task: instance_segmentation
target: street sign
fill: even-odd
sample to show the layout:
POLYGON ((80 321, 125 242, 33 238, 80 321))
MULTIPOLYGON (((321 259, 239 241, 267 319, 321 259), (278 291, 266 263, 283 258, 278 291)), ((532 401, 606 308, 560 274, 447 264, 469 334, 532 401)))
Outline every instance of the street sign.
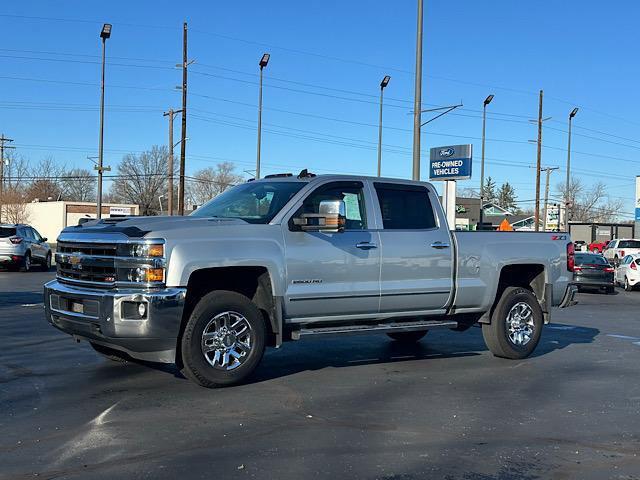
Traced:
POLYGON ((472 145, 458 145, 430 148, 430 163, 429 178, 431 181, 440 180, 462 180, 471 178, 472 170, 472 145))

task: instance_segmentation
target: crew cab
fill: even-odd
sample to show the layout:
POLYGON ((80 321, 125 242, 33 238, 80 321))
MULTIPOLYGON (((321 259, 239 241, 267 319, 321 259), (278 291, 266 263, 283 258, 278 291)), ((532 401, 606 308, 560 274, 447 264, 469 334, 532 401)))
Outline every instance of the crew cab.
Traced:
POLYGON ((99 352, 113 359, 132 357, 148 361, 176 363, 188 378, 207 388, 243 382, 259 364, 266 346, 275 347, 310 336, 384 332, 396 342, 417 342, 432 329, 463 330, 480 323, 487 346, 494 355, 512 359, 526 358, 536 347, 544 324, 549 321, 553 307, 571 306, 577 288, 571 284, 574 264, 573 244, 568 234, 523 232, 451 232, 433 185, 423 182, 341 175, 316 176, 303 171, 298 177, 287 174, 244 183, 227 190, 186 217, 143 217, 99 220, 64 229, 58 239, 57 278, 45 285, 45 316, 52 325, 78 339, 87 340, 99 352))

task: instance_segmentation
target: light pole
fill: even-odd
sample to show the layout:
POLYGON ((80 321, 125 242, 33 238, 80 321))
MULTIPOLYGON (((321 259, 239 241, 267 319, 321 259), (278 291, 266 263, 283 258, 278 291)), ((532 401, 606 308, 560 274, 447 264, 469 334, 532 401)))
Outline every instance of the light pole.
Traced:
POLYGON ((418 0, 417 11, 416 55, 414 106, 413 146, 412 180, 420 180, 420 156, 421 140, 420 136, 421 122, 421 111, 422 107, 421 98, 422 76, 423 18, 423 0, 418 0))
POLYGON ((382 129, 383 107, 383 90, 388 84, 390 80, 390 76, 386 75, 383 79, 380 84, 380 96, 379 119, 378 152, 378 161, 377 176, 380 177, 381 175, 381 169, 382 151, 381 153, 382 145, 382 129))
POLYGON ((256 170, 255 180, 260 179, 260 167, 261 145, 261 130, 262 108, 263 75, 263 70, 267 65, 271 54, 265 53, 262 57, 259 62, 260 71, 259 88, 258 120, 257 149, 256 170))
POLYGON ((565 231, 569 231, 570 205, 569 191, 570 187, 570 168, 571 146, 571 134, 572 120, 575 116, 579 109, 576 107, 570 112, 568 120, 568 138, 567 159, 566 174, 565 197, 565 231))
POLYGON ((111 37, 112 24, 104 24, 101 31, 100 36, 102 40, 102 61, 101 84, 100 124, 99 139, 98 162, 98 166, 95 167, 98 172, 97 201, 97 218, 101 219, 102 201, 103 175, 103 171, 111 169, 109 168, 103 168, 103 146, 104 124, 104 97, 105 75, 105 62, 106 40, 111 37))
POLYGON ((485 155, 485 140, 486 118, 486 108, 488 104, 490 104, 495 95, 491 94, 485 98, 483 105, 483 116, 482 133, 481 156, 481 163, 480 186, 480 204, 479 221, 480 229, 483 229, 483 223, 484 217, 483 213, 484 193, 484 177, 485 155))

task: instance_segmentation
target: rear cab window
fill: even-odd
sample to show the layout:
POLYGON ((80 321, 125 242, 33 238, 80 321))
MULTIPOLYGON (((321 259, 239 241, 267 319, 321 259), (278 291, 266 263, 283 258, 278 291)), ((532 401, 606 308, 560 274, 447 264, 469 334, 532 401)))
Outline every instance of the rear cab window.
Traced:
POLYGON ((0 238, 8 238, 16 235, 17 231, 18 230, 14 227, 0 227, 0 238))
POLYGON ((427 188, 419 186, 374 182, 375 189, 379 203, 384 230, 424 230, 437 228, 437 222, 427 188))
POLYGON ((621 249, 627 248, 640 249, 640 240, 625 240, 619 242, 618 248, 623 248, 621 249))

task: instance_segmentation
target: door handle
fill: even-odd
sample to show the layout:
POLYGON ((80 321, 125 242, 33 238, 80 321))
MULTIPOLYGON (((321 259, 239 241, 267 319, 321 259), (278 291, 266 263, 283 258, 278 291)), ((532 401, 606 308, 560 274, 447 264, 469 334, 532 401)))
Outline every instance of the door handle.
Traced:
POLYGON ((438 241, 430 244, 431 247, 437 249, 443 249, 448 248, 451 246, 447 243, 446 243, 438 241))
POLYGON ((376 249, 377 247, 377 245, 373 243, 367 242, 361 242, 356 244, 356 248, 362 249, 365 250, 376 249))

